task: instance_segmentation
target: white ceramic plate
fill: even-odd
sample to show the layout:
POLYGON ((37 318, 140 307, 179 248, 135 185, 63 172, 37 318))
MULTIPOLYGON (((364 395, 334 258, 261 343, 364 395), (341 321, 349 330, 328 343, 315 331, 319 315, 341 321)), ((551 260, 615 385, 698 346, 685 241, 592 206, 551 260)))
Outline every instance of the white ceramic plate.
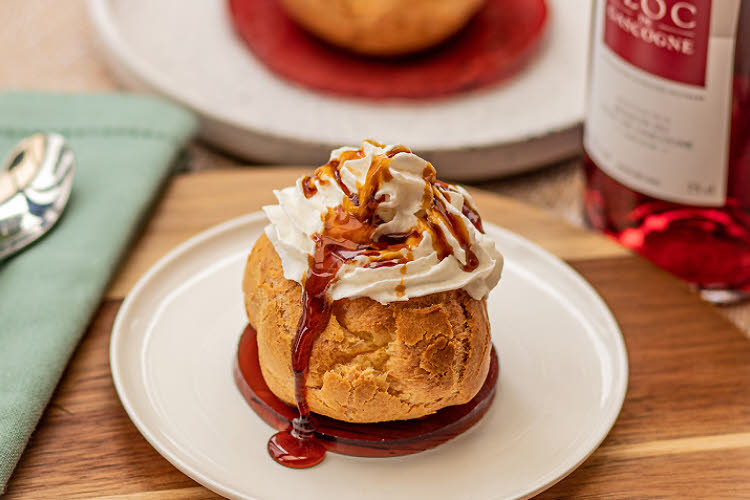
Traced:
POLYGON ((498 499, 527 497, 548 487, 575 469, 604 439, 620 411, 627 387, 627 355, 618 326, 602 300, 580 276, 559 260, 521 237, 486 223, 486 228, 507 259, 501 283, 488 298, 493 340, 499 352, 501 366, 498 393, 491 409, 472 430, 436 448, 416 455, 394 458, 356 458, 329 453, 321 465, 305 470, 290 470, 271 461, 265 445, 274 431, 252 411, 234 385, 232 374, 238 339, 246 323, 241 286, 245 258, 267 221, 259 212, 222 224, 192 239, 168 254, 140 280, 120 309, 114 325, 111 342, 111 366, 115 385, 126 411, 145 438, 178 469, 215 492, 231 498, 252 499, 458 499, 465 498, 498 499))
POLYGON ((521 74, 495 88, 441 100, 418 102, 384 102, 339 98, 301 88, 276 77, 257 61, 233 32, 224 0, 200 1, 166 0, 90 0, 90 13, 110 67, 126 86, 167 96, 196 111, 203 118, 203 138, 238 155, 263 162, 294 164, 323 164, 330 150, 341 145, 355 145, 368 136, 388 143, 404 143, 438 166, 441 176, 465 181, 513 173, 571 156, 579 151, 589 33, 590 0, 548 0, 550 15, 546 42, 537 56, 521 74))

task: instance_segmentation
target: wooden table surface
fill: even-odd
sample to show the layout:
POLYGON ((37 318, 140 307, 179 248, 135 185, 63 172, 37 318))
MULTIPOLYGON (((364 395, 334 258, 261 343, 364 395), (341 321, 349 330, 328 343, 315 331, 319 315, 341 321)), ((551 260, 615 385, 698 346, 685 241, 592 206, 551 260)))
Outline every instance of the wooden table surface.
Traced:
MULTIPOLYGON (((750 342, 736 327, 674 279, 601 236, 569 225, 545 211, 479 191, 474 197, 484 218, 519 233, 566 260, 595 286, 613 311, 623 330, 630 358, 629 392, 619 419, 604 443, 580 468, 539 498, 750 498, 750 342)), ((113 320, 123 298, 141 274, 176 244, 217 223, 253 211, 272 200, 271 188, 289 185, 301 172, 296 169, 214 170, 175 177, 121 268, 65 375, 9 485, 7 498, 203 499, 217 497, 175 469, 143 439, 128 418, 115 393, 108 364, 108 343, 113 320)))
MULTIPOLYGON (((547 212, 495 197, 479 194, 477 199, 485 217, 523 235, 568 261, 599 290, 621 324, 630 356, 630 386, 619 421, 597 452, 569 477, 540 497, 544 498, 750 498, 750 342, 713 308, 703 303, 679 283, 605 239, 568 225, 547 212)), ((202 499, 216 496, 177 471, 148 445, 128 419, 114 391, 108 366, 108 344, 112 321, 124 295, 143 272, 176 244, 216 223, 253 210, 271 200, 270 187, 286 184, 297 172, 278 173, 265 170, 202 170, 240 163, 199 144, 192 144, 190 169, 202 171, 175 179, 119 272, 66 373, 10 483, 7 498, 75 498, 202 499)), ((103 92, 119 88, 102 63, 85 10, 85 0, 1 0, 0 17, 6 21, 0 33, 0 88, 103 92)), ((540 205, 578 221, 583 181, 576 161, 537 173, 482 184, 486 188, 540 205)), ((750 333, 750 304, 720 310, 750 333)))

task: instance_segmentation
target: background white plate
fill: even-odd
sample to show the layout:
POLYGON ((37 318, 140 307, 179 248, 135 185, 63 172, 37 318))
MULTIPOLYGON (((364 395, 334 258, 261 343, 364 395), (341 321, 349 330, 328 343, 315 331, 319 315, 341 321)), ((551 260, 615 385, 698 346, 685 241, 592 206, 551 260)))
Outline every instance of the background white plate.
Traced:
POLYGON ((196 111, 203 119, 202 137, 220 147, 241 156, 263 162, 293 164, 323 164, 330 150, 341 145, 355 145, 368 136, 388 143, 404 143, 429 158, 437 167, 441 176, 465 181, 509 174, 568 157, 579 151, 590 21, 590 0, 548 0, 550 15, 546 42, 536 57, 522 73, 497 87, 442 100, 411 102, 380 102, 334 97, 292 85, 271 74, 246 48, 232 30, 225 1, 141 0, 90 0, 90 13, 111 68, 126 86, 167 96, 196 111))
POLYGON ((463 498, 492 499, 525 497, 550 486, 578 466, 603 440, 619 413, 627 387, 627 357, 619 328, 604 303, 587 283, 564 263, 522 238, 487 223, 486 228, 506 257, 504 276, 488 300, 493 340, 499 351, 501 369, 497 397, 484 419, 468 432, 432 450, 407 457, 365 459, 329 453, 322 465, 306 470, 290 470, 274 463, 266 453, 266 441, 275 432, 255 415, 235 387, 232 376, 237 343, 246 322, 241 287, 245 258, 267 220, 258 212, 227 222, 192 239, 168 254, 142 278, 124 302, 114 324, 111 342, 111 366, 115 385, 126 411, 145 438, 178 469, 217 493, 233 498, 276 499, 309 499, 352 498, 366 499, 463 498))

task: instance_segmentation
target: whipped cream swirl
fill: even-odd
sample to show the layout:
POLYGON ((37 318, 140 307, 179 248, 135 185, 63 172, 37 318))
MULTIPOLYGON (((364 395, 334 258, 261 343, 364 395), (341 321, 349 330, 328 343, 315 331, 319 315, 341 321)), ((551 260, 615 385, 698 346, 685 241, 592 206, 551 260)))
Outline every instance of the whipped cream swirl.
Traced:
POLYGON ((500 279, 503 259, 492 240, 481 231, 481 223, 470 195, 463 188, 436 181, 433 165, 401 146, 387 146, 365 140, 360 148, 345 147, 332 151, 329 163, 318 169, 313 176, 298 179, 295 185, 274 192, 279 204, 262 207, 270 221, 265 232, 281 259, 285 278, 303 284, 323 237, 334 243, 344 235, 353 235, 358 251, 341 251, 347 256, 327 290, 329 300, 368 297, 383 304, 455 289, 463 289, 474 299, 483 299, 500 279))

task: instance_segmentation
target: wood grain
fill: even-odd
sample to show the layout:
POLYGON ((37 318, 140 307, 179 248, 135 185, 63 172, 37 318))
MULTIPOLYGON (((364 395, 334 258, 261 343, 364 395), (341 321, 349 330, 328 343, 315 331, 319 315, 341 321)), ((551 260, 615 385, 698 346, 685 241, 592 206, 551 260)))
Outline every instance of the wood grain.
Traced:
POLYGON ((690 499, 750 499, 747 470, 750 465, 750 448, 688 453, 626 460, 612 460, 594 455, 570 476, 540 495, 539 499, 549 500, 556 499, 690 499))
POLYGON ((611 308, 622 328, 628 352, 630 372, 627 398, 615 428, 608 439, 611 444, 628 444, 657 438, 662 439, 750 431, 750 341, 728 320, 716 313, 715 308, 701 301, 687 287, 651 264, 639 258, 574 261, 571 265, 591 282, 611 308))
MULTIPOLYGON (((602 446, 573 474, 544 494, 540 498, 653 498, 660 497, 723 498, 750 498, 750 407, 750 342, 730 323, 669 276, 635 256, 624 256, 572 261, 573 266, 599 290, 621 324, 630 356, 630 385, 620 418, 602 446)), ((109 332, 120 301, 115 300, 104 303, 76 354, 10 484, 7 498, 185 498, 214 498, 212 494, 176 470, 149 446, 130 422, 118 400, 112 384, 107 359, 109 332)))

